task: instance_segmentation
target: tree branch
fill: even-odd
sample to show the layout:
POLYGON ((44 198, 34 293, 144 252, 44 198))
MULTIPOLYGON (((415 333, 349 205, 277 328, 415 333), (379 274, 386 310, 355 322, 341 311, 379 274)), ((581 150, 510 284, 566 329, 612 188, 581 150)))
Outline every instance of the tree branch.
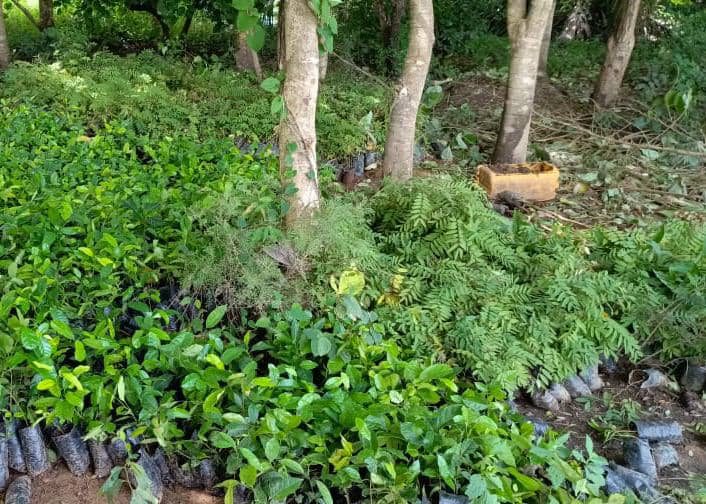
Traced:
POLYGON ((41 28, 39 22, 34 18, 32 14, 27 8, 20 4, 18 0, 11 0, 11 1, 29 20, 37 29, 41 31, 41 28))

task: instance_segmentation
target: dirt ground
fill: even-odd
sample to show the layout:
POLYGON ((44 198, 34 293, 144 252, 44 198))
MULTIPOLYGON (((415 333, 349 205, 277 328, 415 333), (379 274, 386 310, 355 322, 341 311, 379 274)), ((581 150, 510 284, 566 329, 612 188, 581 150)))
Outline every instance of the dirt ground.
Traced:
MULTIPOLYGON (((544 150, 561 171, 561 183, 556 200, 540 206, 535 213, 539 219, 561 220, 579 227, 606 225, 617 227, 632 227, 643 222, 675 217, 702 222, 706 221, 706 156, 693 158, 694 165, 684 165, 685 158, 667 150, 671 148, 686 149, 686 145, 670 143, 669 134, 680 134, 680 138, 694 140, 694 133, 680 128, 677 122, 665 124, 663 134, 647 133, 634 127, 634 121, 648 113, 645 106, 626 97, 606 118, 595 112, 585 93, 563 88, 561 83, 541 78, 537 86, 530 141, 532 145, 544 150), (666 151, 652 151, 650 146, 665 147, 666 151), (656 159, 645 157, 644 152, 655 155, 656 159)), ((480 152, 489 156, 493 149, 503 106, 505 89, 504 79, 478 74, 453 81, 446 86, 441 109, 467 104, 475 115, 472 125, 443 124, 452 128, 464 126, 478 136, 480 152)))
MULTIPOLYGON (((99 480, 92 477, 78 477, 71 474, 63 463, 58 463, 50 470, 32 481, 32 504, 108 504, 108 500, 99 493, 104 480, 99 480)), ((166 488, 162 504, 221 504, 223 499, 202 492, 180 488, 166 488)), ((125 484, 114 504, 129 504, 130 500, 129 490, 125 484)))

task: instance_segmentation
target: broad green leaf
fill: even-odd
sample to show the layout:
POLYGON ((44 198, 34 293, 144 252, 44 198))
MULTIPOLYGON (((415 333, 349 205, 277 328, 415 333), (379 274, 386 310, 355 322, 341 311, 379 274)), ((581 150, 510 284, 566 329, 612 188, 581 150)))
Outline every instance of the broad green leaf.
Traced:
POLYGON ((248 45, 253 51, 258 52, 264 47, 265 41, 266 33, 264 29, 260 24, 256 24, 247 35, 246 40, 248 45))
MULTIPOLYGON (((273 77, 269 77, 263 81, 260 85, 262 89, 272 94, 279 94, 281 82, 278 79, 273 77)), ((262 318, 257 321, 257 327, 269 327, 269 319, 265 317, 266 322, 267 320, 267 325, 263 326, 261 324, 265 322, 261 322, 262 318)))
POLYGON ((323 482, 317 479, 315 482, 318 489, 319 493, 325 504, 333 504, 333 499, 329 489, 323 482))
POLYGON ((206 328, 211 329, 218 325, 223 318, 227 311, 227 305, 221 305, 214 309, 208 316, 206 320, 206 328))

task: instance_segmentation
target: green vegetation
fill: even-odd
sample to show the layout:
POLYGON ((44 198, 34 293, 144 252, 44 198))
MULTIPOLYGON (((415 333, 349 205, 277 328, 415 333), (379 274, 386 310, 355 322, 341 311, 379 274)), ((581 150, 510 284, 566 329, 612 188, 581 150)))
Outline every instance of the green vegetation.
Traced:
MULTIPOLYGON (((113 496, 126 469, 137 477, 136 502, 150 502, 149 477, 137 463, 140 448, 160 449, 185 472, 211 460, 228 504, 241 484, 257 502, 415 502, 449 492, 483 503, 623 503, 622 496, 603 496, 606 460, 594 451, 591 437, 570 444, 568 433, 535 434, 535 426, 508 406, 509 399, 560 382, 604 358, 657 359, 672 369, 686 360, 706 357, 706 226, 696 218, 624 219, 633 228, 593 227, 565 218, 550 223, 537 205, 522 206, 511 218, 499 213, 472 179, 474 165, 490 158, 488 134, 480 125, 497 119, 501 110, 481 110, 453 86, 476 78, 492 84, 508 77, 509 50, 503 2, 437 1, 438 43, 432 68, 417 120, 417 142, 429 154, 418 177, 403 183, 364 177, 356 191, 345 190, 334 167, 362 152, 383 150, 395 86, 390 79, 403 67, 409 19, 403 18, 398 35, 380 33, 378 14, 363 0, 345 3, 335 55, 319 93, 316 118, 321 208, 314 216, 287 223, 295 187, 275 152, 281 112, 253 73, 233 71, 232 24, 257 23, 253 10, 274 16, 273 2, 200 2, 189 34, 179 35, 191 2, 164 2, 162 15, 170 33, 149 15, 121 1, 57 2, 57 26, 40 33, 14 7, 6 12, 14 62, 0 76, 0 404, 4 419, 39 425, 80 426, 88 440, 135 442, 125 467, 116 467, 103 489, 113 496)), ((611 211, 621 207, 610 183, 617 164, 635 163, 634 177, 659 165, 692 175, 702 167, 706 69, 703 7, 661 6, 652 17, 667 22, 668 33, 639 42, 627 78, 636 106, 598 112, 589 119, 601 128, 659 144, 613 159, 619 137, 575 149, 578 160, 565 171, 583 183, 567 197, 594 191, 611 211)), ((602 63, 605 43, 597 38, 553 44, 548 66, 552 84, 578 94, 589 88, 602 63)), ((638 403, 606 396, 591 426, 607 439, 620 438, 640 412, 638 403)), ((682 191, 653 190, 662 197, 690 196, 690 205, 703 207, 706 197, 669 178, 682 191)), ((262 55, 275 55, 275 26, 257 27, 268 34, 262 55)), ((533 157, 548 157, 549 140, 537 136, 533 157)), ((572 11, 569 2, 559 2, 557 25, 572 11)), ((333 32, 330 20, 321 27, 328 42, 333 32)), ((265 73, 280 80, 271 61, 265 73)))

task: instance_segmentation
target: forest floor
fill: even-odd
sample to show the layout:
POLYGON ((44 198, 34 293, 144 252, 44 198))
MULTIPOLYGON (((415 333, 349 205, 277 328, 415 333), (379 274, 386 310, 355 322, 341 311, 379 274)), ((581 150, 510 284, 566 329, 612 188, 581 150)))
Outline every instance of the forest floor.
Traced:
MULTIPOLYGON (((534 157, 546 156, 561 169, 561 183, 556 200, 535 209, 538 218, 560 219, 579 227, 605 225, 624 228, 667 218, 679 218, 702 222, 706 221, 706 152, 703 148, 703 142, 679 126, 678 118, 668 122, 647 110, 645 106, 627 99, 614 111, 596 115, 583 90, 579 98, 574 90, 565 89, 559 82, 543 79, 538 82, 531 138, 534 157), (647 133, 634 125, 646 120, 653 122, 658 133, 647 133), (693 152, 683 146, 684 141, 702 145, 700 151, 693 152)), ((473 131, 478 137, 481 152, 492 153, 496 129, 501 117, 505 91, 504 80, 483 74, 476 74, 448 84, 442 107, 455 108, 467 103, 476 116, 473 131)))

